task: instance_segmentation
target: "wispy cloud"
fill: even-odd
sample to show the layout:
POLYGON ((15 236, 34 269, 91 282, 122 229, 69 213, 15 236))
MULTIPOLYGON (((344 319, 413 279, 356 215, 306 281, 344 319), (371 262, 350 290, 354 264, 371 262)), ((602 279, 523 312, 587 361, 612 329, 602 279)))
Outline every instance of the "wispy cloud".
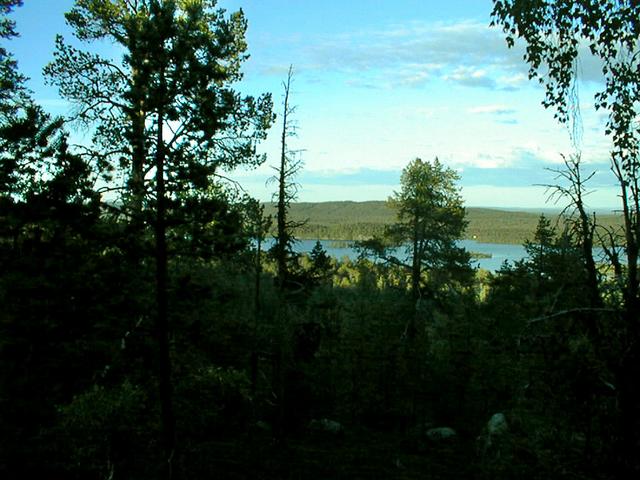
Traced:
POLYGON ((485 114, 506 115, 515 114, 516 110, 501 104, 493 104, 489 105, 482 105, 469 108, 467 111, 472 114, 485 114))
POLYGON ((502 90, 516 90, 529 82, 528 74, 520 73, 509 74, 500 76, 497 80, 497 82, 500 86, 502 90))
MULTIPOLYGON (((525 85, 527 68, 523 61, 521 48, 507 49, 502 32, 483 23, 472 21, 462 21, 453 23, 436 23, 414 22, 404 25, 397 25, 379 30, 365 30, 334 35, 330 37, 319 36, 303 39, 289 38, 288 55, 299 57, 294 63, 304 69, 334 72, 377 80, 356 82, 350 79, 349 84, 353 86, 376 85, 380 88, 392 86, 419 86, 437 79, 449 81, 463 86, 502 89, 514 89, 525 85)), ((265 66, 263 72, 277 71, 271 66, 265 66)))
POLYGON ((493 89, 496 87, 496 81, 488 75, 486 70, 477 68, 472 66, 459 66, 451 74, 445 75, 441 78, 446 81, 469 87, 477 87, 493 89))
MULTIPOLYGON (((363 83, 383 88, 394 86, 419 86, 437 79, 442 79, 462 86, 513 91, 521 88, 529 83, 528 66, 523 60, 524 44, 518 41, 514 48, 507 48, 502 31, 483 22, 465 20, 450 23, 413 21, 403 25, 392 25, 379 30, 367 29, 328 36, 317 35, 308 37, 301 35, 290 36, 279 40, 287 57, 286 67, 291 61, 302 69, 371 77, 377 80, 363 83)), ((580 48, 579 74, 583 80, 591 82, 602 81, 601 62, 590 54, 587 45, 580 48)), ((280 73, 286 64, 272 56, 271 64, 263 58, 262 73, 280 73)), ((350 86, 360 86, 359 82, 349 82, 350 86)))

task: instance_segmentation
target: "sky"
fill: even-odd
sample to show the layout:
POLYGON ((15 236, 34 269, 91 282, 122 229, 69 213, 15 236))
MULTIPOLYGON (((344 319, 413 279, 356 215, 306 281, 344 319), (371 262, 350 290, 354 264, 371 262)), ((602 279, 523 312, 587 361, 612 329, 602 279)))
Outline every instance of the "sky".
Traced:
MULTIPOLYGON (((398 189, 402 169, 416 156, 428 161, 436 157, 459 173, 462 196, 467 206, 538 209, 564 206, 563 201, 549 203, 547 185, 554 183, 563 158, 575 152, 567 127, 559 124, 541 105, 544 89, 528 78, 521 44, 509 50, 500 31, 489 27, 492 0, 322 0, 219 0, 218 5, 230 12, 242 8, 249 23, 247 35, 249 59, 244 66, 244 79, 236 86, 240 92, 257 95, 270 91, 273 96, 276 114, 282 112, 283 84, 290 64, 294 67, 291 102, 296 108, 297 137, 290 139, 290 149, 299 150, 304 167, 298 176, 298 201, 385 200, 398 189)), ((24 0, 25 5, 12 14, 21 36, 8 43, 40 104, 54 114, 67 114, 72 109, 42 77, 42 67, 52 60, 55 34, 72 37, 63 19, 74 0, 24 0)), ((617 193, 608 162, 609 140, 604 134, 605 114, 593 110, 593 96, 602 86, 597 62, 587 56, 581 60, 580 108, 583 128, 579 143, 586 172, 596 171, 589 185, 588 207, 609 211, 617 205, 617 193)), ((279 158, 280 124, 278 120, 259 150, 267 154, 267 163, 255 170, 240 169, 227 173, 257 199, 270 201, 276 186, 268 181, 279 158)), ((98 45, 102 54, 118 55, 109 44, 98 45)))

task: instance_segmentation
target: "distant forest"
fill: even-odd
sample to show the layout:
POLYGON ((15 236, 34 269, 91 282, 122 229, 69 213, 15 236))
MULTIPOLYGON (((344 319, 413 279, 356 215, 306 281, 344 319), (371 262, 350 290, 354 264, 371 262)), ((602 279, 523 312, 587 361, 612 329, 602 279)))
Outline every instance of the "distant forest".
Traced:
MULTIPOLYGON (((289 212, 291 219, 300 224, 293 230, 299 239, 362 240, 382 234, 384 227, 395 223, 397 213, 386 201, 369 201, 363 202, 337 201, 335 202, 304 202, 292 203, 289 212)), ((517 211, 502 209, 466 207, 467 226, 464 232, 464 238, 486 243, 522 244, 527 240, 532 240, 541 214, 545 215, 553 224, 561 228, 565 221, 559 217, 559 212, 546 209, 539 212, 530 211, 517 211)), ((599 214, 597 218, 600 225, 611 227, 621 227, 623 220, 622 216, 613 214, 599 214)), ((276 203, 266 203, 265 214, 276 214, 276 203)))

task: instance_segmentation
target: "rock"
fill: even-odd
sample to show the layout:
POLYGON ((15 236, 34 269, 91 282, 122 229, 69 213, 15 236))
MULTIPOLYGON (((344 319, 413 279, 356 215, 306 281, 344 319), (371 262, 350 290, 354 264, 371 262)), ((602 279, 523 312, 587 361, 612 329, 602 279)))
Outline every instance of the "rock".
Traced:
POLYGON ((487 423, 487 431, 490 436, 498 436, 506 434, 509 430, 505 415, 501 413, 495 413, 487 423))
POLYGON ((442 440, 446 440, 451 439, 457 436, 456 431, 451 428, 447 427, 439 427, 437 428, 432 428, 426 431, 426 435, 428 439, 436 441, 442 440))
POLYGON ((488 420, 485 432, 477 438, 477 443, 478 453, 484 458, 500 458, 509 430, 505 415, 502 413, 496 413, 488 420))
POLYGON ((310 421, 309 425, 309 429, 314 432, 327 434, 334 435, 338 436, 343 434, 344 430, 343 426, 339 422, 324 418, 322 419, 314 419, 310 421))

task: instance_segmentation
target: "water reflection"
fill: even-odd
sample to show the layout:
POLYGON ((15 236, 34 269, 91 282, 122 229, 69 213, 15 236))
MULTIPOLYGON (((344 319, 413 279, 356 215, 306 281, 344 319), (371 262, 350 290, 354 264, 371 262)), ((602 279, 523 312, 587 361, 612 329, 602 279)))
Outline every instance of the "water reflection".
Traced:
MULTIPOLYGON (((513 262, 522 259, 526 257, 526 252, 523 245, 482 243, 472 240, 462 240, 458 243, 470 252, 483 254, 492 256, 489 258, 478 258, 472 260, 473 265, 493 272, 499 269, 505 261, 513 262)), ((346 257, 352 260, 356 260, 359 254, 352 247, 353 242, 340 240, 320 240, 320 242, 329 255, 339 259, 346 257)), ((294 247, 295 251, 301 253, 309 253, 315 245, 316 240, 299 240, 294 247)), ((271 247, 273 240, 265 242, 265 250, 271 247)))

